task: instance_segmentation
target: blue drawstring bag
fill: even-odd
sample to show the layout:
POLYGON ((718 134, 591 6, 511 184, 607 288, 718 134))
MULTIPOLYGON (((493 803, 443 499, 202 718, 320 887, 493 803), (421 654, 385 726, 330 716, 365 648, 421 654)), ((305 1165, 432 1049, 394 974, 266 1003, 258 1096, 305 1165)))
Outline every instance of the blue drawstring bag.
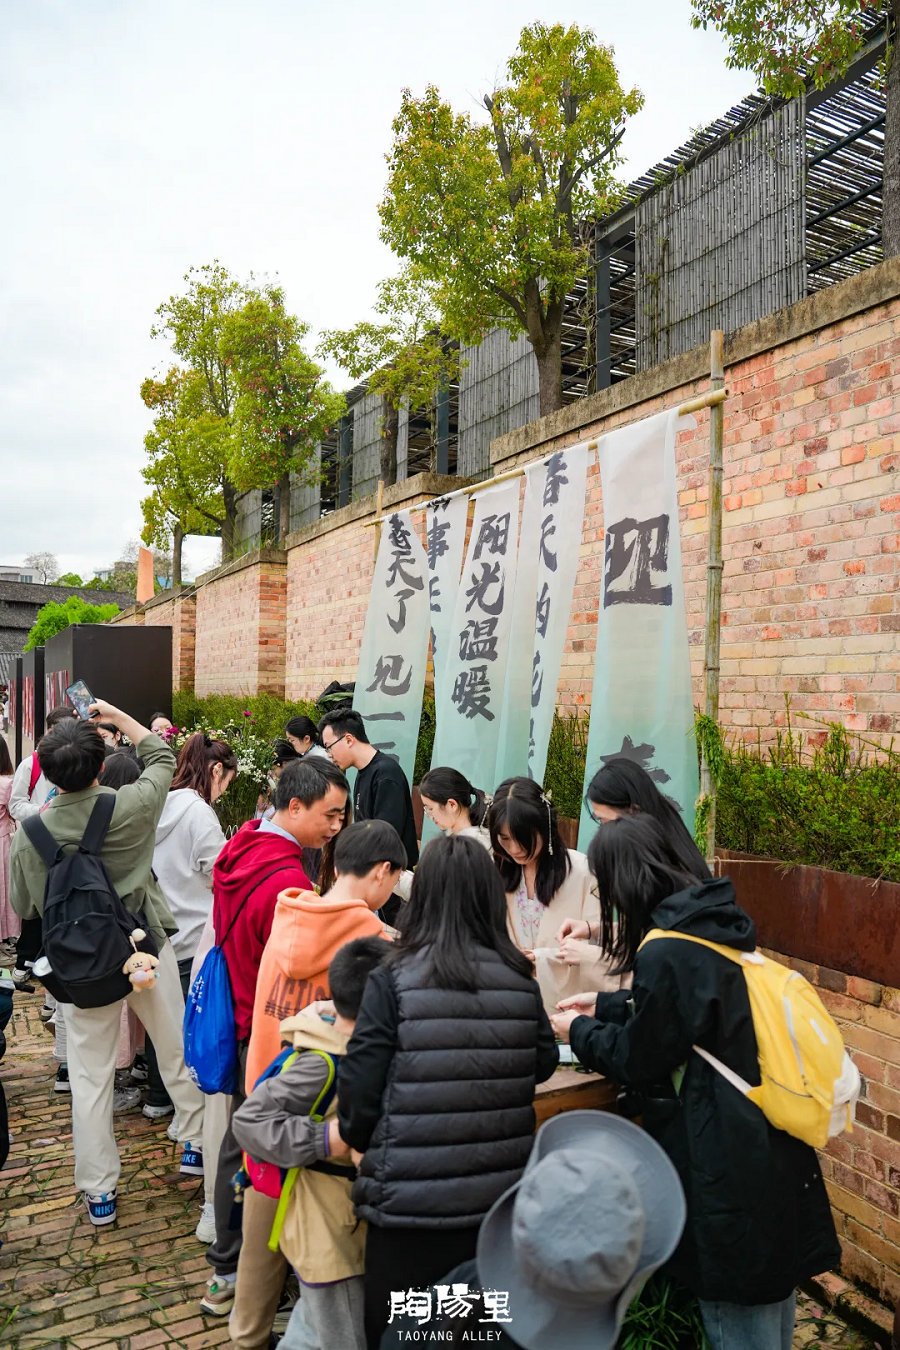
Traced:
POLYGON ((227 964, 221 946, 214 946, 208 953, 191 986, 186 1004, 183 1026, 185 1062, 191 1079, 204 1094, 234 1093, 237 1064, 237 1045, 232 992, 227 964))
POLYGON ((253 892, 279 871, 295 870, 289 867, 276 868, 252 887, 238 907, 220 943, 213 946, 207 954, 189 990, 183 1022, 184 1056, 189 1075, 201 1092, 210 1095, 218 1093, 232 1094, 235 1089, 238 1057, 233 998, 228 968, 223 948, 240 914, 253 892))

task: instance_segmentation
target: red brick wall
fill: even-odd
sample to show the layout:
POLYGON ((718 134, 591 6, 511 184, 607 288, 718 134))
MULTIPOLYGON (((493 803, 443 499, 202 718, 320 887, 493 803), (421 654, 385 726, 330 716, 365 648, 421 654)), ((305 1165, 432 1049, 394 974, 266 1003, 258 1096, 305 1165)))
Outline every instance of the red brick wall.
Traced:
MULTIPOLYGON (((355 679, 358 652, 362 637, 376 551, 376 530, 365 524, 374 517, 374 498, 369 498, 334 513, 324 521, 300 531, 287 541, 286 697, 290 700, 315 698, 331 680, 347 681, 355 679)), ((463 481, 423 474, 385 491, 384 509, 400 509, 460 486, 463 481)), ((411 517, 421 533, 424 528, 424 512, 411 517)))
POLYGON ((284 695, 285 679, 286 567, 283 554, 273 550, 258 550, 199 581, 196 597, 195 693, 201 697, 211 693, 253 694, 265 691, 280 697, 284 695))
MULTIPOLYGON (((724 462, 723 597, 720 716, 725 726, 753 737, 785 723, 785 693, 793 709, 886 739, 900 730, 900 610, 897 585, 900 530, 900 298, 894 298, 743 359, 728 358, 748 342, 737 333, 726 350, 724 462)), ((701 703, 706 582, 709 413, 696 414, 697 428, 680 433, 677 446, 683 560, 696 700, 701 703)), ((599 471, 590 471, 580 563, 558 701, 566 709, 589 706, 602 561, 602 508, 599 471)), ((707 379, 690 379, 644 401, 516 452, 516 434, 493 446, 497 471, 672 407, 709 387, 707 379)))
POLYGON ((888 1304, 900 1300, 900 990, 771 952, 773 957, 802 972, 817 988, 824 1003, 834 1017, 865 1082, 854 1129, 831 1141, 820 1157, 843 1253, 842 1274, 867 1286, 888 1304))
POLYGON ((150 601, 144 608, 144 625, 149 626, 170 626, 172 630, 172 655, 173 689, 191 691, 194 687, 196 632, 196 599, 194 595, 177 593, 165 599, 150 601))

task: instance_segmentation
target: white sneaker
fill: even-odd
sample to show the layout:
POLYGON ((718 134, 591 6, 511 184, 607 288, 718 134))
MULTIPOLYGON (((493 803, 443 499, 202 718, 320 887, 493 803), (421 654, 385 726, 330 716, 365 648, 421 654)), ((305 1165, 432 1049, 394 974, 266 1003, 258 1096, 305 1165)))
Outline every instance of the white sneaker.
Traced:
POLYGON ((178 1124, 177 1114, 169 1124, 166 1131, 167 1138, 174 1143, 178 1143, 180 1138, 179 1131, 179 1122, 178 1124))
POLYGON ((200 1219, 195 1230, 195 1236, 199 1241, 208 1246, 216 1240, 216 1230, 214 1212, 214 1206, 210 1203, 203 1203, 200 1219))

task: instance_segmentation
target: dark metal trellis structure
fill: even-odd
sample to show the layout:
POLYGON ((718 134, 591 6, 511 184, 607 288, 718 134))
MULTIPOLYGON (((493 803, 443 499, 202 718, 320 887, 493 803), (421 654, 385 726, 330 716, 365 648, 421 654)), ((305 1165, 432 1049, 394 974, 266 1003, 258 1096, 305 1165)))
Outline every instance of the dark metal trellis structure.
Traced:
MULTIPOLYGON (((885 109, 883 70, 886 31, 876 18, 870 22, 869 38, 842 80, 790 103, 752 94, 631 184, 616 214, 585 225, 594 262, 589 275, 577 281, 567 298, 562 334, 563 400, 567 403, 616 383, 696 344, 696 332, 733 328, 880 262, 885 109)), ((398 440, 398 478, 426 470, 471 475, 488 471, 490 439, 538 416, 536 362, 526 343, 492 330, 480 348, 467 349, 459 381, 440 393, 431 407, 401 412, 398 440)), ((291 527, 306 524, 371 490, 378 477, 378 413, 362 384, 348 393, 348 414, 319 448, 321 484, 293 487, 291 527)), ((239 534, 246 539, 270 529, 271 497, 256 492, 243 503, 239 534)))

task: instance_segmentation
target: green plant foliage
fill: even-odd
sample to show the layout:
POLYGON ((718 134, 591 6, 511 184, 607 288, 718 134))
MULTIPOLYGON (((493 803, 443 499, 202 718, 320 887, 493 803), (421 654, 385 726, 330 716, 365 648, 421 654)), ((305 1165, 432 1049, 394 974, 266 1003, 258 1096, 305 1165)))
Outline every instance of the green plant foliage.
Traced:
POLYGON ((589 724, 589 717, 585 714, 561 715, 557 712, 554 716, 549 743, 543 786, 549 793, 560 815, 578 820, 581 816, 589 724))
POLYGON ((681 1286, 664 1275, 657 1273, 647 1283, 639 1295, 629 1306, 617 1343, 617 1350, 708 1350, 709 1343, 704 1331, 696 1299, 681 1286))
POLYGON ((173 721, 179 729, 241 728, 248 723, 254 727, 257 733, 269 742, 283 738, 285 725, 291 717, 304 714, 316 720, 318 715, 316 705, 310 701, 287 702, 269 693, 253 695, 211 695, 201 698, 188 691, 178 691, 173 696, 173 721))
POLYGON ((77 596, 71 595, 63 602, 51 602, 43 606, 38 612, 34 624, 28 634, 24 647, 25 651, 44 645, 49 638, 74 624, 85 624, 104 623, 119 613, 119 606, 113 603, 102 605, 94 605, 77 596))
POLYGON ((843 872, 900 882, 900 753, 872 746, 835 723, 828 724, 824 744, 811 746, 794 730, 790 720, 771 747, 749 747, 738 738, 727 744, 718 788, 716 846, 800 864, 811 864, 843 872))
POLYGON ((418 784, 431 766, 431 762, 436 725, 436 710, 433 690, 426 689, 424 694, 414 768, 413 782, 418 784))
POLYGON ((80 588, 84 586, 84 582, 80 575, 74 572, 67 572, 58 577, 54 584, 58 586, 72 586, 80 588))

